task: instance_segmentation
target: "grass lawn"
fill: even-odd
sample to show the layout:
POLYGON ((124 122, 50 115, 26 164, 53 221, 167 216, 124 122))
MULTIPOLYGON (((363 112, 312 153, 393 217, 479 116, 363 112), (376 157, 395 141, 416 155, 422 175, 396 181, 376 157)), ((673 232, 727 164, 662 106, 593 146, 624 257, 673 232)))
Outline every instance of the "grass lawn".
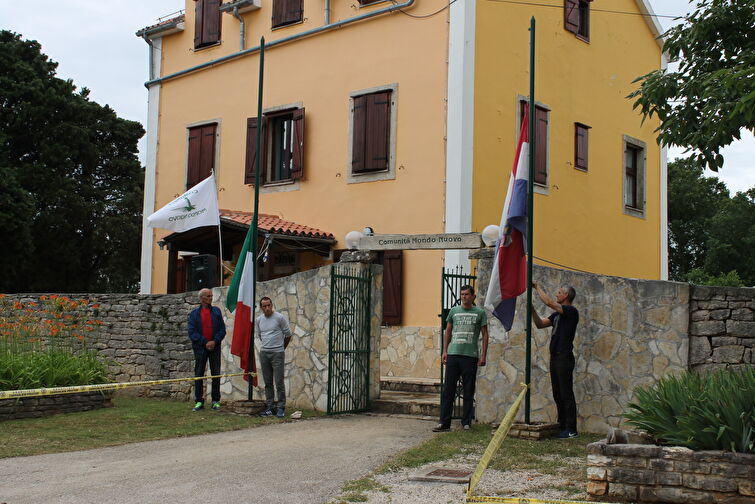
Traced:
MULTIPOLYGON (((0 438, 0 458, 32 455, 90 449, 136 442, 243 429, 287 420, 226 414, 212 411, 208 408, 199 412, 192 412, 191 407, 193 403, 132 397, 116 396, 113 400, 114 407, 85 412, 62 414, 43 418, 12 420, 1 423, 3 434, 0 438)), ((304 410, 303 418, 319 416, 323 413, 304 410)))

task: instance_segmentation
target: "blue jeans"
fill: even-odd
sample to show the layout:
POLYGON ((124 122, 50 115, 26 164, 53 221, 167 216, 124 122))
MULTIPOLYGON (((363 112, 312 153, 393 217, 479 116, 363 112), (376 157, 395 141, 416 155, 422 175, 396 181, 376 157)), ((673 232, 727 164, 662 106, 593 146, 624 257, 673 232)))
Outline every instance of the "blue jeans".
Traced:
MULTIPOLYGON (((209 351, 205 348, 197 349, 194 350, 195 360, 195 377, 204 376, 208 361, 210 365, 210 371, 211 375, 220 375, 221 357, 220 345, 217 345, 213 351, 209 351)), ((195 402, 204 402, 204 393, 205 389, 204 380, 196 380, 194 387, 195 402)), ((212 378, 211 395, 213 402, 219 402, 221 397, 220 390, 220 378, 212 378)))
POLYGON ((271 352, 260 350, 259 354, 263 377, 265 384, 265 388, 266 404, 268 409, 272 409, 275 405, 274 403, 275 391, 277 391, 277 407, 285 409, 286 401, 286 396, 284 380, 284 370, 285 352, 271 352))

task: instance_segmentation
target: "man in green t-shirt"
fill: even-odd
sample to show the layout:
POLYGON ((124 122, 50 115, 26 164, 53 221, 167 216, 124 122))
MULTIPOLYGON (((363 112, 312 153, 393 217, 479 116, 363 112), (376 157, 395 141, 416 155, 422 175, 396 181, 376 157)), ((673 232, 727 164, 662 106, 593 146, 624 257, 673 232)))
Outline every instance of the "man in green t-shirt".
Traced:
POLYGON ((433 432, 446 432, 450 430, 453 403, 456 393, 457 381, 461 375, 463 388, 463 413, 461 421, 463 429, 469 430, 472 420, 477 366, 485 366, 488 343, 487 315, 483 309, 474 305, 475 295, 473 286, 463 285, 460 290, 461 305, 453 307, 446 318, 447 323, 444 337, 442 361, 446 365, 441 404, 440 422, 433 432), (482 332, 482 351, 478 352, 478 341, 482 332))

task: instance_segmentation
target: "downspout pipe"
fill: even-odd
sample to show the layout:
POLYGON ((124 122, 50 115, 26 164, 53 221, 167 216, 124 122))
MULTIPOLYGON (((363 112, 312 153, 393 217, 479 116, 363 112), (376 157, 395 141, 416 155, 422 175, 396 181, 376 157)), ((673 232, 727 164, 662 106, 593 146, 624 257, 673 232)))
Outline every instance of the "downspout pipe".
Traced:
MULTIPOLYGON (((406 0, 405 2, 393 5, 389 7, 344 20, 335 23, 329 24, 291 36, 270 42, 265 44, 266 50, 276 46, 285 44, 289 42, 321 33, 332 29, 339 28, 367 19, 378 16, 383 14, 390 13, 412 6, 416 0, 406 0)), ((147 88, 165 81, 170 80, 229 61, 245 56, 259 52, 261 46, 256 46, 219 58, 155 79, 151 79, 144 84, 147 88)))
POLYGON ((325 25, 329 25, 330 23, 330 0, 325 0, 324 9, 324 21, 325 25))
POLYGON ((146 34, 141 36, 149 46, 149 68, 148 73, 150 80, 154 79, 153 67, 154 63, 154 48, 153 43, 146 34))
POLYGON ((240 32, 239 51, 243 51, 245 48, 245 22, 242 16, 239 15, 237 6, 233 7, 232 15, 240 22, 240 32))

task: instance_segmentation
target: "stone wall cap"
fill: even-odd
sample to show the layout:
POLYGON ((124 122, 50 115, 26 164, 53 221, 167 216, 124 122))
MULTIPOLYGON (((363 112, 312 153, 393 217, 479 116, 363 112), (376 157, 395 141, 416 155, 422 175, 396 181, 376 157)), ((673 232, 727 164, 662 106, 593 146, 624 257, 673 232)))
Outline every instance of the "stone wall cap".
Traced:
POLYGON ((469 251, 469 259, 480 259, 493 258, 495 254, 495 249, 494 245, 489 247, 486 247, 478 249, 473 249, 469 251))

